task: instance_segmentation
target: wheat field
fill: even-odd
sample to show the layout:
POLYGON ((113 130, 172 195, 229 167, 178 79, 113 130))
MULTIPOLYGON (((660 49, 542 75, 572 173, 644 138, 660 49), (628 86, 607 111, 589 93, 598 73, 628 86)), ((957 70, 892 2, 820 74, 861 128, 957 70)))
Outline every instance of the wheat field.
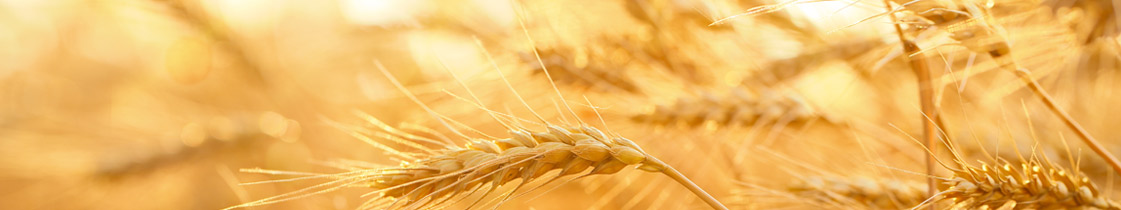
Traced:
POLYGON ((1121 134, 1121 108, 1121 23, 1116 0, 618 0, 592 1, 512 0, 333 0, 9 0, 0 4, 0 209, 1121 209, 1121 134))

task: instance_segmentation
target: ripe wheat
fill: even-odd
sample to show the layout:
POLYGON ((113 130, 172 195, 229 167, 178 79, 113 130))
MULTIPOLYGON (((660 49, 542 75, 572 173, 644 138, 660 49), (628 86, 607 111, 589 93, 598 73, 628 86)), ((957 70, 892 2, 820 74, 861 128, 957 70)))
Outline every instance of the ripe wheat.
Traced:
POLYGON ((992 165, 983 162, 978 166, 974 166, 963 163, 964 168, 957 170, 953 170, 953 176, 943 181, 945 188, 935 196, 931 198, 933 202, 942 201, 950 201, 953 209, 1010 207, 1016 209, 1121 209, 1116 202, 1108 199, 1094 184, 1077 172, 1068 171, 1060 167, 1042 164, 1032 161, 1017 167, 1011 164, 992 165))
POLYGON ((835 177, 816 176, 801 178, 800 181, 786 190, 799 197, 809 199, 816 203, 821 203, 826 206, 831 205, 854 207, 864 207, 870 209, 898 209, 912 207, 922 202, 925 198, 923 184, 901 180, 876 180, 866 177, 835 177))
POLYGON ((652 110, 632 116, 633 121, 658 125, 668 125, 681 124, 689 126, 715 125, 724 126, 734 126, 752 125, 757 122, 772 123, 777 121, 781 123, 802 122, 810 120, 819 116, 804 100, 794 95, 786 94, 777 94, 771 91, 764 91, 758 96, 752 96, 743 89, 735 88, 727 94, 717 95, 709 93, 703 93, 697 98, 681 98, 675 103, 668 105, 662 104, 658 105, 652 110))

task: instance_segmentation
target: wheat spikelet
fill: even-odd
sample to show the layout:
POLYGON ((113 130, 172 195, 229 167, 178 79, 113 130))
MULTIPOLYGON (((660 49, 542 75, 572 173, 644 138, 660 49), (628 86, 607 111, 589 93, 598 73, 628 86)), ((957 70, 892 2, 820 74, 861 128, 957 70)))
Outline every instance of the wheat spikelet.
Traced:
POLYGON ((901 11, 902 17, 900 22, 909 24, 914 29, 922 30, 934 28, 947 33, 949 37, 960 45, 977 52, 991 53, 995 57, 1007 54, 1009 50, 1008 44, 994 26, 997 21, 982 10, 987 10, 979 2, 959 1, 926 1, 903 6, 905 10, 901 11))
MULTIPOLYGON (((604 36, 604 38, 593 40, 588 45, 572 46, 560 46, 539 50, 543 63, 534 66, 544 66, 551 70, 550 74, 556 82, 573 86, 580 86, 602 91, 635 93, 642 92, 634 79, 627 75, 626 69, 630 65, 636 65, 628 61, 644 55, 634 55, 646 53, 641 49, 634 49, 642 47, 637 43, 629 43, 630 38, 613 38, 604 36)), ((521 53, 522 60, 528 63, 537 63, 536 57, 531 53, 521 53)), ((534 75, 544 77, 540 67, 529 69, 534 75)))
MULTIPOLYGON (((864 156, 851 154, 843 156, 820 158, 821 163, 808 159, 788 157, 794 153, 786 153, 759 147, 756 153, 769 154, 776 159, 767 159, 765 155, 753 157, 753 160, 779 171, 786 171, 783 175, 771 177, 755 174, 746 178, 736 178, 743 187, 736 190, 741 202, 747 205, 762 203, 761 209, 774 208, 815 209, 906 209, 922 203, 926 198, 924 182, 899 178, 894 172, 882 169, 906 170, 890 166, 890 162, 899 161, 911 164, 919 161, 915 160, 890 160, 873 153, 875 147, 888 146, 889 141, 877 142, 868 142, 855 135, 853 141, 839 144, 835 142, 817 142, 825 145, 799 145, 795 151, 806 150, 815 146, 820 146, 832 149, 849 151, 853 149, 865 152, 864 156), (789 179, 792 181, 772 185, 775 179, 789 179), (856 148, 845 148, 845 146, 861 145, 856 148)), ((866 126, 854 125, 850 128, 863 130, 866 126)))
POLYGON ((657 105, 651 110, 631 117, 632 121, 661 125, 684 125, 693 127, 700 126, 733 126, 751 125, 757 122, 772 122, 778 120, 789 122, 801 122, 813 119, 819 116, 803 99, 791 94, 778 94, 765 89, 759 96, 754 96, 741 88, 734 88, 729 92, 719 96, 709 92, 702 93, 696 98, 679 98, 675 103, 668 105, 663 104, 657 105))
POLYGON ((611 174, 631 165, 640 165, 640 169, 651 171, 659 171, 663 169, 661 165, 648 161, 645 154, 632 142, 624 138, 610 138, 596 128, 587 126, 573 127, 550 126, 546 132, 535 132, 523 129, 510 130, 511 138, 489 140, 485 139, 477 139, 462 147, 454 147, 411 161, 399 167, 378 169, 366 175, 365 181, 383 198, 400 198, 396 203, 376 208, 419 207, 441 204, 431 201, 473 191, 489 183, 492 189, 520 178, 524 184, 539 178, 547 172, 558 169, 562 171, 555 177, 545 178, 551 181, 561 176, 580 174, 589 168, 593 169, 584 175, 611 174))
MULTIPOLYGON (((513 189, 503 192, 496 207, 509 199, 524 186, 539 178, 546 181, 538 186, 543 186, 564 176, 582 174, 577 178, 599 174, 613 174, 629 166, 637 165, 640 170, 663 173, 686 187, 715 209, 727 209, 676 170, 646 153, 632 141, 617 135, 610 137, 605 133, 584 123, 563 98, 554 83, 550 83, 570 113, 580 121, 579 125, 550 123, 538 114, 517 92, 501 72, 499 72, 507 86, 541 123, 536 123, 507 114, 495 112, 483 106, 481 100, 449 69, 445 68, 470 94, 477 106, 506 129, 510 138, 496 138, 438 114, 409 91, 378 62, 377 66, 393 85, 447 128, 469 143, 458 147, 448 138, 432 139, 394 128, 368 115, 365 120, 381 130, 372 132, 352 131, 353 136, 404 160, 401 166, 358 170, 349 172, 292 179, 329 178, 333 181, 268 198, 231 207, 226 209, 264 205, 332 191, 348 186, 359 185, 375 190, 365 195, 378 194, 377 198, 372 199, 363 204, 359 209, 399 209, 436 208, 457 203, 453 198, 464 199, 485 187, 488 189, 466 208, 474 207, 499 188, 517 179, 522 179, 513 189), (457 125, 485 137, 481 138, 469 137, 450 125, 457 125), (546 131, 534 131, 522 126, 522 121, 544 126, 546 131), (387 141, 408 147, 421 153, 395 149, 382 142, 387 141), (559 169, 559 174, 552 177, 540 178, 547 173, 559 169), (368 134, 377 134, 383 141, 372 138, 368 134), (425 144, 436 145, 436 149, 425 144), (584 173, 590 167, 590 172, 584 173)), ((550 81, 552 77, 546 67, 542 67, 550 81)))
MULTIPOLYGON (((1012 163, 1002 158, 987 157, 989 161, 979 160, 977 165, 969 164, 952 143, 947 145, 953 158, 953 162, 958 168, 951 167, 940 161, 941 166, 952 172, 949 178, 936 178, 942 180, 939 186, 940 190, 916 209, 928 203, 935 203, 949 200, 949 209, 1113 209, 1121 209, 1121 205, 1109 198, 1087 177, 1080 171, 1066 169, 1050 161, 1045 154, 1035 153, 1034 147, 1029 159, 1025 159, 1018 149, 1014 149, 1021 163, 1012 163)), ((1075 168, 1079 167, 1081 161, 1070 160, 1070 165, 1075 168)), ((1070 148, 1066 147, 1067 159, 1072 159, 1070 148)), ((980 147, 982 153, 987 155, 992 154, 980 147)))
POLYGON ((853 207, 861 207, 869 209, 898 209, 911 207, 920 203, 925 199, 923 184, 921 183, 890 179, 884 180, 877 180, 866 177, 811 176, 800 178, 797 183, 785 190, 801 198, 809 199, 813 202, 825 205, 833 205, 853 207))
POLYGON ((209 153, 219 153, 244 150, 257 146, 263 145, 268 140, 278 140, 292 142, 299 138, 300 126, 298 122, 274 112, 268 112, 260 114, 250 114, 246 113, 226 116, 217 116, 205 121, 190 122, 185 124, 178 135, 184 146, 167 152, 158 153, 142 152, 137 155, 100 159, 96 173, 101 176, 119 178, 132 174, 152 172, 156 169, 177 163, 186 162, 193 158, 209 153))
POLYGON ((1016 209, 1121 209, 1117 203, 1105 197, 1097 187, 1086 178, 1076 172, 1068 171, 1061 168, 1032 162, 1022 164, 1018 167, 1008 163, 997 165, 981 162, 979 166, 974 166, 963 163, 964 169, 954 170, 953 176, 941 183, 946 187, 934 197, 932 201, 951 201, 954 209, 967 208, 992 208, 1004 206, 1010 206, 1016 209))
POLYGON ((391 127, 372 117, 366 117, 367 121, 382 130, 373 132, 356 131, 351 134, 406 161, 398 167, 391 167, 359 170, 337 174, 317 176, 316 178, 331 178, 333 181, 301 190, 235 206, 231 208, 265 205, 338 189, 345 186, 360 185, 375 190, 366 195, 379 194, 376 198, 365 203, 360 209, 435 208, 443 204, 454 204, 453 197, 463 199, 485 188, 489 188, 471 206, 476 205, 499 187, 519 179, 522 181, 513 189, 507 192, 500 202, 503 202, 524 185, 538 179, 547 180, 541 186, 567 175, 589 176, 599 174, 613 174, 629 166, 636 166, 642 170, 654 172, 677 173, 660 161, 648 155, 632 141, 622 137, 611 137, 594 127, 583 125, 578 126, 546 124, 546 131, 535 131, 524 128, 510 126, 508 138, 472 139, 464 146, 452 145, 391 127), (370 137, 371 133, 390 142, 406 145, 421 153, 413 153, 394 149, 370 137), (556 176, 541 177, 553 170, 561 170, 556 176), (437 145, 436 149, 428 145, 437 145))

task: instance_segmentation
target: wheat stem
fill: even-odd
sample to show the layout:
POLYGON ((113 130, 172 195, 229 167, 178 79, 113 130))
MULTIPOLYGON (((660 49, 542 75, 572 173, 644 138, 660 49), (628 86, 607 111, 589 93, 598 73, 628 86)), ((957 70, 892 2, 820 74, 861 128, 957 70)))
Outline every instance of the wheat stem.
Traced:
MULTIPOLYGON (((937 134, 934 125, 930 120, 926 120, 927 115, 932 119, 938 119, 937 112, 933 100, 933 87, 931 80, 930 72, 925 58, 921 57, 921 53, 916 43, 906 38, 900 24, 893 24, 901 43, 903 44, 903 50, 905 55, 920 55, 914 59, 909 56, 902 56, 909 63, 911 68, 915 71, 918 81, 921 111, 923 115, 922 121, 923 135, 924 143, 928 150, 933 151, 934 143, 937 134)), ((933 175, 935 169, 933 153, 926 155, 925 162, 927 174, 933 175)), ((928 177, 927 182, 928 186, 927 195, 932 197, 937 191, 935 178, 928 177)), ((894 9, 888 0, 884 0, 885 7, 887 7, 889 13, 888 15, 893 23, 899 23, 898 18, 893 14, 894 9)), ((929 209, 934 210, 933 205, 929 209)))
MULTIPOLYGON (((921 108, 921 111, 932 118, 937 119, 937 111, 934 106, 933 97, 933 88, 930 73, 927 67, 925 59, 910 59, 911 68, 915 70, 918 78, 921 108)), ((936 129, 934 125, 930 120, 926 120, 924 115, 922 122, 924 142, 927 148, 933 151, 934 144, 937 137, 936 129)), ((927 174, 933 175, 935 168, 933 154, 928 154, 925 159, 927 174)), ((932 178, 928 178, 928 195, 932 195, 937 192, 936 185, 936 181, 932 178)), ((918 49, 915 43, 908 40, 904 42, 905 50, 914 51, 918 49)))
POLYGON ((1069 128, 1075 131, 1078 135, 1094 152, 1100 156, 1111 166, 1113 170, 1121 174, 1121 164, 1116 157, 1109 152, 1093 137, 1089 133, 1089 132, 1076 121, 1063 109, 1058 106, 1050 95, 1043 89, 1039 83, 1035 81, 1026 69, 1018 68, 1012 71, 1024 81, 1029 88, 1035 93, 1054 114, 1058 115, 1069 128))
POLYGON ((658 159, 648 156, 648 164, 662 168, 661 172, 674 180, 683 186, 684 186, 693 193, 714 209, 723 210, 729 210, 725 206, 677 170, 658 159))

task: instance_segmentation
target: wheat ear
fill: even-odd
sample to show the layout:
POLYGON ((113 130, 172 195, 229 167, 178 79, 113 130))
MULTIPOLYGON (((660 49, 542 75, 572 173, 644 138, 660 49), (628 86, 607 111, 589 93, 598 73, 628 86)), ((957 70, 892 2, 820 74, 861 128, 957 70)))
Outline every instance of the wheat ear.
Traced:
POLYGON ((758 125, 775 123, 777 127, 796 122, 803 122, 815 119, 820 115, 803 99, 795 95, 776 93, 770 90, 762 90, 760 94, 749 94, 745 88, 733 88, 727 93, 702 92, 698 97, 683 97, 671 104, 658 104, 652 110, 634 115, 630 117, 632 121, 662 126, 675 125, 686 125, 692 127, 714 128, 719 127, 735 127, 747 125, 758 125))
POLYGON ((996 165, 982 162, 979 166, 973 166, 962 163, 965 168, 958 170, 953 170, 954 174, 948 181, 942 182, 947 188, 938 193, 931 201, 952 201, 952 208, 980 208, 1005 207, 1017 209, 1062 209, 1091 208, 1116 210, 1121 208, 1117 203, 1105 197, 1089 179, 1077 173, 1073 173, 1056 166, 1040 164, 1033 160, 1018 167, 1007 163, 996 165))
MULTIPOLYGON (((694 183, 678 171, 655 158, 647 156, 650 163, 643 165, 648 167, 642 170, 650 171, 654 168, 668 176, 687 188, 713 208, 716 209, 727 210, 725 206, 694 183)), ((525 25, 524 17, 519 12, 517 20, 521 29, 527 40, 533 50, 533 54, 539 63, 543 63, 540 54, 537 49, 536 44, 532 37, 529 33, 525 25)), ((557 87, 547 67, 542 65, 541 68, 558 97, 563 100, 565 99, 557 87)), ((567 102, 564 102, 565 107, 571 112, 571 107, 569 107, 567 102)), ((509 87, 509 83, 503 75, 503 79, 509 87)), ((484 52, 489 58, 489 53, 486 52, 484 47, 484 52)), ((633 145, 634 142, 629 143, 633 145)), ((509 88, 513 91, 512 87, 509 88)))
POLYGON ((798 183, 785 190, 799 197, 809 199, 816 203, 835 203, 841 206, 861 206, 873 209, 896 209, 913 206, 922 202, 926 197, 921 183, 890 179, 883 179, 877 180, 866 177, 811 176, 800 178, 798 183))

